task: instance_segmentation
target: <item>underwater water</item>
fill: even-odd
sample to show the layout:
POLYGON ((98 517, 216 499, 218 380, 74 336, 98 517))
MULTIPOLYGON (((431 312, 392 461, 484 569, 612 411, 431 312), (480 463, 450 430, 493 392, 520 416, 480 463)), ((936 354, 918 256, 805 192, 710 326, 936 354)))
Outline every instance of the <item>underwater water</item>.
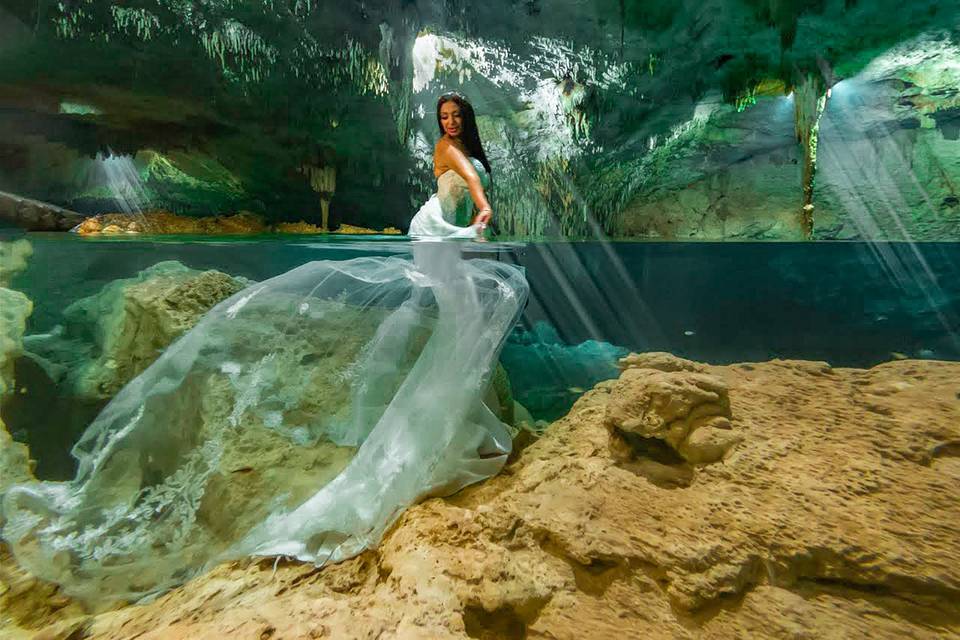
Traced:
MULTIPOLYGON (((536 420, 549 422, 563 416, 581 394, 597 382, 618 376, 617 360, 632 351, 664 351, 695 360, 717 364, 782 359, 824 360, 836 367, 867 367, 896 358, 960 360, 960 243, 798 243, 514 242, 463 245, 468 254, 523 267, 532 291, 518 324, 508 337, 500 358, 515 398, 536 420)), ((32 337, 56 332, 69 305, 164 261, 176 261, 194 270, 213 270, 259 282, 311 261, 410 254, 412 244, 405 237, 345 237, 123 238, 81 238, 71 234, 28 234, 33 250, 26 269, 12 280, 11 288, 27 295, 34 303, 23 342, 29 352, 32 337)), ((67 479, 76 471, 68 450, 107 401, 74 397, 50 381, 33 358, 21 357, 15 364, 20 393, 11 396, 2 416, 14 438, 28 443, 38 462, 39 477, 67 479)), ((4 241, 24 236, 12 231, 4 241)))

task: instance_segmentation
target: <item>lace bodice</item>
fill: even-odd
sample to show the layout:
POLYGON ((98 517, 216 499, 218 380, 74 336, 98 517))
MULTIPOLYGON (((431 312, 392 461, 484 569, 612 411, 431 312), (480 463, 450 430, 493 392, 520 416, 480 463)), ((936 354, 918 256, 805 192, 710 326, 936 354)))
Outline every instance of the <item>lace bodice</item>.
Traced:
MULTIPOLYGON (((451 168, 437 178, 438 184, 437 194, 439 199, 444 220, 452 224, 463 226, 469 225, 473 216, 473 202, 466 181, 451 168)), ((489 176, 480 161, 474 158, 469 158, 476 170, 485 189, 489 189, 489 176)))

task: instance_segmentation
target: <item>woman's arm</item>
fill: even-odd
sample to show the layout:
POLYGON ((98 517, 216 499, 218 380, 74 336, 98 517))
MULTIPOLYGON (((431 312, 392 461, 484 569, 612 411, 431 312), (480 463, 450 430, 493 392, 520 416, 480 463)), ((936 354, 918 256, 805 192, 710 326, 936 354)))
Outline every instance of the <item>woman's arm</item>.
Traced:
POLYGON ((492 216, 492 210, 486 197, 479 175, 467 156, 458 148, 452 144, 448 144, 439 150, 446 165, 450 167, 465 180, 472 198, 479 212, 473 222, 486 224, 492 216))

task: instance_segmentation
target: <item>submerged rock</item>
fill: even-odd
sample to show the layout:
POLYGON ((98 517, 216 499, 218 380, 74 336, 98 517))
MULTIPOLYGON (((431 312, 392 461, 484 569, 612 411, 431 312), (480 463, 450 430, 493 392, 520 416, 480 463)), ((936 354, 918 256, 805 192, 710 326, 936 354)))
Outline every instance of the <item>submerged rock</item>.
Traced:
POLYGON ((81 606, 61 594, 57 586, 42 581, 31 575, 17 565, 8 547, 0 540, 0 611, 4 612, 0 620, 0 636, 17 640, 36 637, 37 632, 47 633, 49 638, 67 638, 76 630, 84 628, 89 620, 81 606))
POLYGON ((0 400, 7 394, 15 392, 15 386, 13 372, 13 361, 24 351, 22 342, 25 329, 26 321, 33 309, 33 304, 22 292, 0 287, 0 400))
POLYGON ((175 261, 165 261, 146 269, 133 278, 117 280, 107 285, 98 294, 73 302, 64 311, 65 325, 53 333, 28 337, 26 341, 28 351, 56 382, 63 381, 75 396, 86 398, 109 398, 154 361, 168 345, 194 325, 212 306, 247 286, 248 282, 214 270, 202 271, 191 269, 175 261))
MULTIPOLYGON (((499 472, 509 453, 509 432, 477 397, 498 345, 515 322, 527 292, 521 271, 490 261, 465 262, 456 286, 505 273, 504 287, 477 287, 476 310, 450 305, 461 313, 457 319, 435 314, 422 282, 438 297, 448 294, 404 259, 311 262, 284 275, 253 285, 221 302, 145 371, 117 394, 72 447, 79 464, 75 483, 52 483, 9 489, 2 504, 8 521, 2 532, 21 564, 94 607, 161 594, 227 557, 280 553, 308 560, 350 557, 375 544, 401 511, 424 495, 446 494, 499 472), (475 325, 488 332, 489 350, 458 339, 461 332, 475 325), (383 284, 373 291, 359 284, 383 284)), ((459 249, 449 245, 449 255, 459 263, 459 249)))
POLYGON ((702 372, 706 370, 705 365, 664 352, 648 352, 644 353, 631 353, 618 361, 618 365, 621 370, 625 370, 633 368, 650 369, 667 372, 680 371, 702 372))
POLYGON ((19 239, 11 242, 0 242, 0 286, 5 287, 9 287, 14 276, 15 276, 26 268, 27 259, 33 254, 33 249, 31 243, 25 239, 19 239))
MULTIPOLYGON (((14 441, 7 431, 5 423, 0 418, 0 495, 11 485, 35 480, 32 472, 33 463, 30 459, 27 446, 19 442, 14 441)), ((0 523, 4 522, 1 512, 0 514, 0 523)))
MULTIPOLYGON (((17 392, 14 376, 14 360, 24 352, 22 342, 27 320, 33 309, 33 304, 23 293, 6 288, 16 274, 25 268, 27 259, 32 253, 32 247, 27 240, 18 240, 14 242, 0 243, 0 406, 8 396, 17 392)), ((9 485, 33 479, 32 466, 26 446, 13 440, 0 417, 0 495, 9 485)))
POLYGON ((608 387, 612 398, 605 409, 605 423, 611 430, 615 443, 622 441, 626 450, 619 454, 629 459, 644 454, 646 440, 654 439, 663 442, 689 463, 715 463, 741 438, 731 430, 728 389, 721 379, 705 374, 693 374, 686 372, 667 372, 632 368, 626 370, 619 379, 608 387))
POLYGON ((530 331, 518 330, 510 335, 501 356, 501 361, 518 392, 517 399, 538 419, 553 420, 563 416, 584 391, 601 381, 615 378, 618 374, 617 361, 627 355, 627 349, 605 342, 589 340, 574 345, 566 344, 553 326, 545 322, 537 322, 530 331))
MULTIPOLYGON (((0 404, 4 397, 17 391, 13 373, 13 362, 23 351, 22 337, 25 323, 34 305, 22 293, 0 287, 0 355, 0 404)), ((11 485, 33 479, 32 466, 27 447, 11 438, 2 419, 0 419, 0 494, 11 485)), ((0 513, 0 522, 4 519, 0 513)))
MULTIPOLYGON (((869 370, 832 369, 821 363, 786 361, 704 368, 702 372, 665 372, 637 367, 585 394, 571 410, 494 479, 446 499, 432 499, 408 510, 376 550, 326 568, 271 560, 228 563, 151 603, 84 618, 71 611, 43 619, 64 637, 81 625, 88 638, 194 638, 232 636, 303 638, 332 637, 490 638, 513 637, 592 638, 866 637, 889 638, 960 637, 960 506, 954 493, 960 477, 959 363, 908 360, 884 364, 869 370), (665 425, 702 405, 714 406, 708 413, 729 420, 729 431, 743 440, 713 464, 662 461, 664 467, 690 465, 686 486, 657 483, 621 457, 617 434, 607 426, 610 415, 652 413, 665 425)), ((15 611, 6 624, 34 625, 26 612, 15 611)), ((633 454, 654 462, 661 450, 633 454)))

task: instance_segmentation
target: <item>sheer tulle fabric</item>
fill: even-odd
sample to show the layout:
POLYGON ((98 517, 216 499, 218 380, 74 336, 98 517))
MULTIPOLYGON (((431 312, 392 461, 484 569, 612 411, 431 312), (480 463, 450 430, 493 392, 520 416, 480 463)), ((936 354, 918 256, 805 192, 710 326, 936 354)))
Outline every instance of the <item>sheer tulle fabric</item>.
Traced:
POLYGON ((378 543, 384 531, 407 506, 428 495, 446 494, 499 472, 511 447, 509 432, 481 400, 506 335, 512 329, 528 295, 528 284, 518 268, 488 260, 462 260, 459 243, 415 242, 413 261, 398 257, 312 262, 250 287, 217 305, 109 402, 73 450, 80 467, 74 482, 20 484, 3 497, 4 536, 25 568, 89 602, 135 599, 165 590, 219 560, 244 555, 284 555, 319 563, 344 559, 378 543))

